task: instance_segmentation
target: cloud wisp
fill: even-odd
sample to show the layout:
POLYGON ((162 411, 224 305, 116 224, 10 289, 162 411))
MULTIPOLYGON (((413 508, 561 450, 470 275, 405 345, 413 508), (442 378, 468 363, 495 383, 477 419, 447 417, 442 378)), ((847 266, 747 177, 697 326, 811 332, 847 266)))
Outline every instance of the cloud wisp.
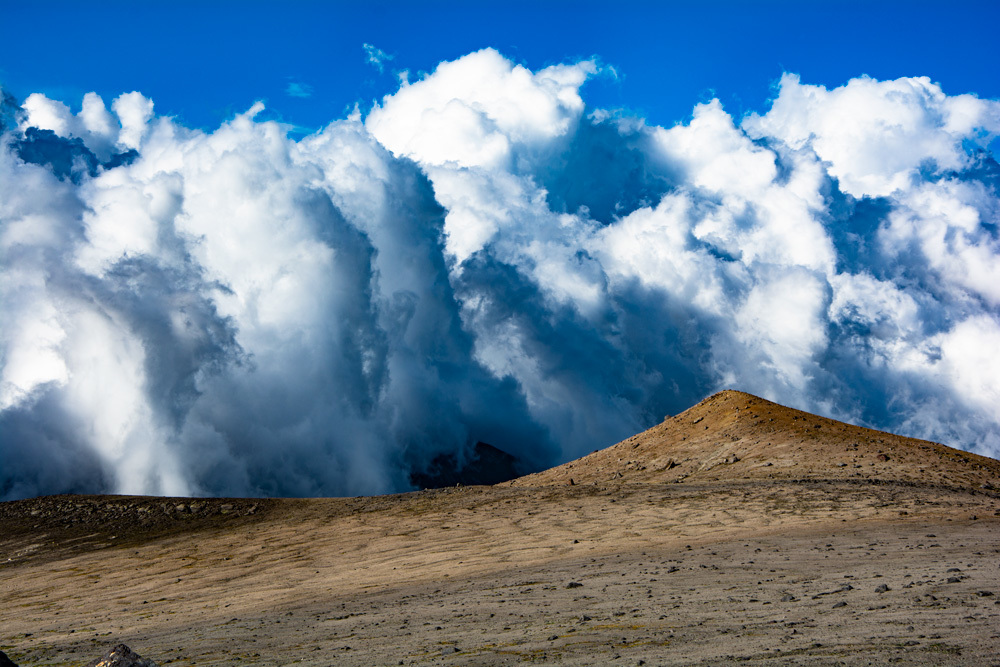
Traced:
POLYGON ((286 95, 296 98, 305 99, 312 98, 314 91, 313 87, 308 84, 296 81, 290 81, 286 87, 285 91, 286 95))
POLYGON ((389 54, 369 43, 364 43, 362 47, 365 53, 366 62, 376 68, 380 73, 384 72, 385 63, 394 59, 393 55, 389 54))
POLYGON ((36 93, 19 105, 3 96, 0 160, 0 363, 0 498, 73 491, 221 495, 338 495, 405 490, 410 476, 443 452, 463 456, 478 439, 501 447, 535 468, 576 457, 621 439, 725 386, 740 388, 801 409, 1000 456, 1000 366, 1000 167, 987 146, 1000 132, 1000 102, 947 94, 925 77, 882 81, 860 77, 831 90, 785 75, 768 112, 734 120, 717 101, 695 106, 690 122, 664 129, 627 114, 587 108, 580 87, 599 68, 590 60, 531 71, 488 49, 451 62, 383 99, 364 117, 353 115, 295 142, 278 123, 255 120, 260 104, 210 133, 190 130, 154 113, 153 103, 138 93, 123 94, 110 105, 88 93, 79 112, 36 93))

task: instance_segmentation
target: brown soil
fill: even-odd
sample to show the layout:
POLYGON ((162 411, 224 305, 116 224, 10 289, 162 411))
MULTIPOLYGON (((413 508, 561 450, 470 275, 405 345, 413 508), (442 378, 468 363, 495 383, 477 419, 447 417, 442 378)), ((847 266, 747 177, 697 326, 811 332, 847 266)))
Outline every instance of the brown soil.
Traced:
POLYGON ((1000 664, 1000 462, 929 443, 879 433, 800 413, 736 392, 725 392, 646 432, 595 455, 509 484, 352 499, 185 499, 61 496, 0 504, 0 648, 20 665, 83 665, 120 641, 162 665, 341 665, 562 663, 574 665, 867 664, 986 665, 1000 664))

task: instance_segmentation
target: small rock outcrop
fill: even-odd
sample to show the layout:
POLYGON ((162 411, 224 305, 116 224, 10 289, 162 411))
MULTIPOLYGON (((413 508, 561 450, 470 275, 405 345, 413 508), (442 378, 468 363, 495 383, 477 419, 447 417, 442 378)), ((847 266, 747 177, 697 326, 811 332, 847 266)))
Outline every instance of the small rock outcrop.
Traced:
POLYGON ((411 473, 410 480, 413 485, 422 489, 450 487, 458 485, 466 486, 477 485, 493 485, 512 480, 519 476, 519 460, 510 454, 486 443, 478 442, 473 449, 471 455, 462 466, 454 454, 443 454, 435 457, 425 471, 415 471, 411 473))
POLYGON ((130 649, 126 644, 119 644, 105 653, 103 656, 89 663, 85 667, 159 667, 153 660, 143 658, 130 649))

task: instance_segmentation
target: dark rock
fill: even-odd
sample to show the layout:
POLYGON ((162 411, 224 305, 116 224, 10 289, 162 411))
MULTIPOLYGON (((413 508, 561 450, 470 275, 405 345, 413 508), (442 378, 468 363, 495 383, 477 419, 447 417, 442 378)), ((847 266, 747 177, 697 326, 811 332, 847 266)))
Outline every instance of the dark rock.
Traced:
POLYGON ((566 586, 567 589, 582 587, 583 585, 582 583, 571 581, 566 586))
POLYGON ((786 602, 795 601, 796 599, 794 595, 790 594, 785 594, 781 599, 782 602, 786 602))
POLYGON ((425 489, 452 487, 458 485, 466 486, 479 485, 494 485, 517 478, 522 474, 519 470, 520 461, 515 457, 486 443, 478 442, 464 462, 460 464, 457 456, 452 453, 441 454, 435 457, 424 470, 411 472, 410 481, 414 486, 425 489))
POLYGON ((835 603, 832 608, 836 609, 838 608, 842 608, 847 606, 847 603, 843 601, 842 601, 835 603))
POLYGON ((126 644, 119 644, 105 653, 103 656, 89 663, 86 667, 159 667, 153 660, 143 658, 130 649, 126 644))
POLYGON ((0 651, 0 667, 18 667, 4 652, 0 651))
POLYGON ((890 590, 892 590, 885 584, 880 584, 875 590, 875 592, 880 593, 886 592, 890 590))
POLYGON ((990 591, 988 591, 982 590, 984 591, 979 591, 975 594, 980 597, 990 597, 994 595, 994 593, 990 591))
POLYGON ((957 577, 949 577, 946 583, 951 584, 953 584, 960 583, 961 579, 957 577))

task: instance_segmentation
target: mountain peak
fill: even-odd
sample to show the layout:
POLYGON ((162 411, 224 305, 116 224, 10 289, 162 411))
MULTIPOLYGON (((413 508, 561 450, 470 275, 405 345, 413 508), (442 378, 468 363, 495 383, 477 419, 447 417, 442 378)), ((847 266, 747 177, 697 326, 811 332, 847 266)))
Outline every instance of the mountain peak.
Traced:
POLYGON ((561 466, 516 480, 517 486, 592 483, 663 483, 787 479, 875 480, 975 488, 1000 486, 1000 461, 929 442, 864 428, 790 408, 741 391, 727 390, 712 395, 691 408, 617 444, 561 466))

